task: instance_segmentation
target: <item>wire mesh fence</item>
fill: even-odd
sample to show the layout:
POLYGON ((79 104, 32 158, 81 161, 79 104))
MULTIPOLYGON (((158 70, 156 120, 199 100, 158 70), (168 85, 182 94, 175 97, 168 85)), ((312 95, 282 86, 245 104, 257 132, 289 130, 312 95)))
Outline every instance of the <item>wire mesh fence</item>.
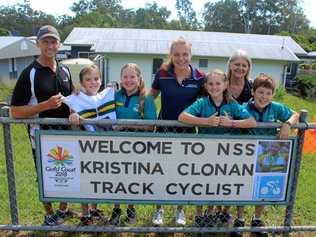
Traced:
MULTIPOLYGON (((142 214, 137 217, 137 223, 131 226, 122 221, 120 227, 115 227, 109 226, 108 221, 112 211, 113 204, 101 204, 97 207, 102 210, 104 216, 102 220, 97 222, 93 227, 78 227, 80 216, 80 204, 76 203, 69 204, 71 210, 74 210, 75 216, 66 220, 66 225, 52 227, 46 226, 42 226, 43 218, 43 211, 41 202, 39 200, 37 177, 29 136, 26 128, 33 123, 42 124, 43 129, 66 130, 79 130, 85 128, 75 127, 70 127, 67 119, 28 119, 16 120, 6 117, 2 114, 0 121, 1 126, 0 130, 3 135, 0 139, 0 185, 1 189, 0 196, 0 212, 5 214, 0 216, 0 230, 31 230, 77 232, 112 232, 149 233, 153 232, 168 233, 178 232, 185 233, 227 233, 236 231, 236 228, 224 228, 220 227, 210 228, 194 228, 195 206, 186 206, 185 210, 187 217, 187 223, 185 227, 174 227, 174 216, 175 206, 169 206, 165 207, 165 223, 163 227, 153 227, 151 221, 152 215, 155 209, 155 205, 136 205, 137 212, 142 214)), ((297 222, 293 216, 293 209, 296 196, 296 187, 292 190, 291 197, 291 203, 287 206, 269 206, 264 214, 266 220, 266 227, 255 228, 248 226, 237 229, 241 232, 269 232, 272 234, 297 231, 315 232, 316 228, 315 224, 316 220, 313 216, 304 221, 297 222), (297 223, 306 225, 302 226, 294 225, 293 220, 297 223)), ((180 123, 173 121, 158 121, 120 120, 112 121, 87 121, 82 124, 93 124, 106 133, 107 131, 132 132, 140 132, 188 134, 192 134, 199 135, 197 128, 190 126, 186 126, 180 123)), ((307 124, 303 122, 296 126, 300 131, 297 135, 299 138, 297 153, 301 157, 301 148, 303 140, 304 130, 308 128, 316 128, 316 125, 311 124, 307 124)), ((266 124, 262 123, 257 126, 264 128, 277 128, 281 124, 266 124)), ((247 220, 251 219, 253 211, 253 207, 246 207, 246 214, 247 220)), ((299 173, 300 161, 295 165, 299 168, 295 171, 296 182, 299 173)), ((248 134, 247 130, 239 130, 238 134, 248 134)), ((121 208, 124 211, 123 216, 125 217, 126 204, 121 208)), ((58 203, 54 203, 54 209, 58 209, 58 203)), ((236 213, 233 209, 231 213, 236 213)))

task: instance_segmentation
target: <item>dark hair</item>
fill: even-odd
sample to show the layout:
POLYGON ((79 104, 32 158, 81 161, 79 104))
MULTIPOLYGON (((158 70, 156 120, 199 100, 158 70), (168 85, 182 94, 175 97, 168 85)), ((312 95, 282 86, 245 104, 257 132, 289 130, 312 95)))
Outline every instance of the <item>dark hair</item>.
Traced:
POLYGON ((257 91, 255 90, 259 88, 259 87, 263 87, 266 88, 271 89, 273 93, 274 93, 276 86, 275 80, 269 76, 265 74, 261 73, 258 77, 256 77, 253 83, 253 91, 257 91))

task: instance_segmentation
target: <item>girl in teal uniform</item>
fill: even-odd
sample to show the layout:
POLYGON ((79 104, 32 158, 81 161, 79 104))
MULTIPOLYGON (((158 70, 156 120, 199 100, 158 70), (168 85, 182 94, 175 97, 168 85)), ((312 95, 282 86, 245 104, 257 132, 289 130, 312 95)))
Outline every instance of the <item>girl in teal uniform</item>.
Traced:
MULTIPOLYGON (((136 64, 128 63, 122 67, 121 72, 121 83, 120 81, 121 90, 117 91, 115 95, 116 105, 116 113, 118 119, 144 119, 153 120, 157 119, 156 111, 156 107, 152 96, 146 96, 145 85, 139 68, 136 64)), ((109 223, 116 226, 120 224, 121 209, 119 204, 115 204, 112 213, 109 223)), ((129 223, 136 223, 136 211, 133 205, 129 204, 127 210, 127 216, 126 221, 129 223)), ((137 126, 124 126, 119 129, 126 130, 137 130, 144 129, 148 130, 151 127, 137 126)))
MULTIPOLYGON (((217 69, 207 74, 204 88, 207 95, 199 99, 186 109, 179 115, 179 121, 190 124, 208 126, 208 128, 204 127, 199 128, 199 132, 221 134, 226 132, 230 132, 230 128, 248 128, 256 126, 256 122, 245 109, 236 102, 228 91, 227 89, 228 85, 228 80, 224 72, 217 69)), ((202 206, 198 206, 195 218, 195 222, 196 226, 201 227, 207 226, 210 227, 215 225, 215 217, 213 214, 213 207, 210 205, 203 216, 202 211, 202 206)), ((226 208, 223 213, 218 214, 218 217, 221 217, 221 222, 229 222, 230 216, 226 208)), ((220 206, 217 210, 221 210, 220 206)))

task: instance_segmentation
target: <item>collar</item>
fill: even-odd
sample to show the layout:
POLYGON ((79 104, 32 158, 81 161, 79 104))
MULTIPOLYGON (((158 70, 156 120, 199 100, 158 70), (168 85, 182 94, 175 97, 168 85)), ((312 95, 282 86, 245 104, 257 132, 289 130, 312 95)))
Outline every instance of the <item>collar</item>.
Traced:
POLYGON ((121 88, 122 94, 126 96, 126 97, 139 96, 139 90, 138 90, 134 93, 129 96, 127 94, 125 89, 123 88, 121 88))
POLYGON ((253 97, 249 102, 249 107, 253 110, 254 110, 258 113, 263 114, 267 109, 267 108, 271 106, 271 103, 270 103, 261 111, 258 110, 255 105, 253 97))
MULTIPOLYGON (((193 79, 196 80, 198 79, 196 71, 195 71, 191 65, 190 63, 189 65, 191 72, 191 74, 189 79, 193 79)), ((175 72, 174 71, 174 66, 172 65, 170 66, 169 66, 168 70, 168 74, 174 77, 176 76, 175 72)), ((187 77, 186 79, 188 79, 187 77)))
POLYGON ((226 104, 227 104, 227 102, 225 98, 223 100, 219 106, 216 105, 212 99, 211 96, 208 96, 208 99, 211 105, 215 107, 217 113, 218 111, 219 113, 219 109, 226 104))
MULTIPOLYGON (((34 66, 33 64, 34 68, 38 69, 49 68, 48 66, 44 66, 41 64, 36 60, 34 60, 34 66)), ((63 66, 56 60, 55 59, 56 63, 56 66, 57 70, 61 70, 59 69, 63 66)))

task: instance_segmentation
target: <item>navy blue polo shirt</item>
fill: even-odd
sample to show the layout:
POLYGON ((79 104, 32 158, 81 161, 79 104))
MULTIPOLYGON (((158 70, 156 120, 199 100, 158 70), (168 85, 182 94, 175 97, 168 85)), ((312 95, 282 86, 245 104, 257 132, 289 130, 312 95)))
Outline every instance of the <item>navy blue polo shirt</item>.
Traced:
POLYGON ((161 69, 156 73, 155 78, 152 84, 152 89, 160 90, 161 96, 161 109, 159 115, 159 119, 164 120, 177 120, 180 113, 194 102, 200 94, 202 90, 204 82, 204 73, 194 68, 190 65, 191 70, 191 74, 190 78, 184 79, 180 85, 176 79, 176 75, 174 71, 174 67, 170 67, 168 71, 161 69))

